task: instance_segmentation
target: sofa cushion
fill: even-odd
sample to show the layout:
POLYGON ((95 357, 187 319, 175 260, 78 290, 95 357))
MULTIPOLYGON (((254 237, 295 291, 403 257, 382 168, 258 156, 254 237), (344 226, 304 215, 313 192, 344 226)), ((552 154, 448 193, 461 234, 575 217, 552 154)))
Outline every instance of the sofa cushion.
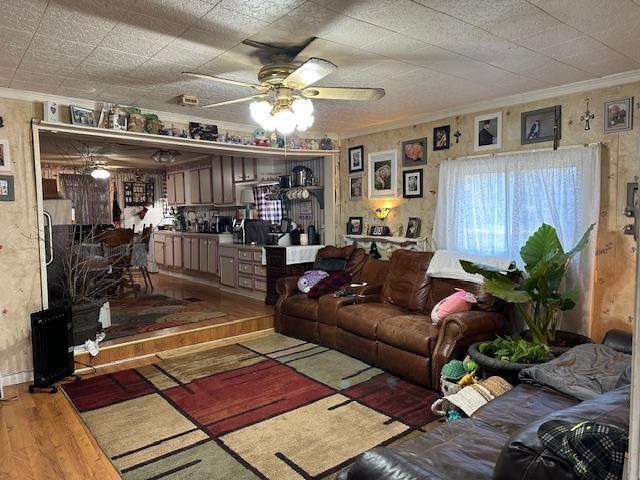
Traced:
POLYGON ((404 479, 408 480, 429 479, 433 480, 456 479, 491 480, 495 462, 500 452, 501 447, 507 439, 506 435, 481 422, 470 419, 462 419, 441 425, 425 434, 418 436, 391 448, 377 447, 360 455, 349 469, 340 474, 338 480, 379 480, 404 479))
POLYGON ((376 340, 376 334, 379 323, 392 317, 409 313, 405 310, 395 305, 380 303, 365 303, 352 305, 341 308, 338 313, 338 317, 337 326, 349 332, 374 340, 376 340))
POLYGON ((393 317, 385 320, 378 325, 377 334, 378 341, 383 342, 387 344, 412 353, 426 357, 430 357, 438 338, 439 331, 439 327, 434 325, 426 315, 403 315, 393 317))
POLYGON ((577 404, 577 400, 559 393, 548 387, 520 384, 508 392, 498 397, 474 412, 473 418, 480 420, 500 430, 509 435, 533 421, 552 412, 561 410, 577 404))
POLYGON ((387 276, 384 283, 380 298, 383 302, 392 304, 412 312, 419 312, 423 310, 427 296, 429 279, 426 274, 429 262, 433 255, 433 252, 419 252, 403 250, 395 250, 392 255, 387 276))
POLYGON ((503 301, 490 294, 480 285, 460 280, 431 277, 424 309, 425 313, 430 313, 437 303, 443 299, 455 293, 456 289, 462 289, 476 296, 478 302, 472 306, 473 310, 489 311, 493 312, 501 310, 504 304, 503 301))
POLYGON ((318 303, 317 299, 311 299, 305 294, 296 294, 289 297, 284 300, 281 306, 281 310, 283 314, 317 321, 318 317, 318 303))

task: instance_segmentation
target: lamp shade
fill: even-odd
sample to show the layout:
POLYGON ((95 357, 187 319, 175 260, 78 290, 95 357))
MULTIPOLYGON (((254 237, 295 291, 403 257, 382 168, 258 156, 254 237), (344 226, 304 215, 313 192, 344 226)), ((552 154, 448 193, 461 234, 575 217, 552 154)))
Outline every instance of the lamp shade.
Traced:
POLYGON ((255 197, 254 199, 253 189, 245 189, 241 191, 240 196, 241 203, 246 204, 250 204, 255 203, 255 197))

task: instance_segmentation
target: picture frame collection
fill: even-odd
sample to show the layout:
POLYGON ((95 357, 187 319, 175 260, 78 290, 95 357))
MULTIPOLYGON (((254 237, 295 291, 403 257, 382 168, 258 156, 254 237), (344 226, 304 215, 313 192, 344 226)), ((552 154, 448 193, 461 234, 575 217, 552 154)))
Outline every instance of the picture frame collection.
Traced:
POLYGON ((0 201, 15 201, 15 190, 14 177, 7 174, 12 172, 12 166, 9 141, 6 139, 0 139, 0 201))
MULTIPOLYGON (((398 162, 401 161, 402 185, 402 197, 408 199, 424 197, 424 167, 428 162, 428 139, 426 137, 402 141, 400 147, 400 160, 396 149, 367 153, 367 179, 369 199, 396 198, 397 172, 398 162)), ((520 145, 534 144, 544 142, 553 142, 555 148, 562 137, 562 105, 554 105, 548 107, 521 112, 520 145)), ((496 150, 503 147, 502 111, 497 111, 474 116, 474 151, 496 150)), ((634 97, 624 97, 603 102, 602 124, 604 133, 613 133, 633 130, 634 97)), ((364 144, 348 148, 349 200, 363 200, 365 179, 364 144)), ((451 146, 451 125, 443 125, 433 128, 432 151, 448 150, 451 146)), ((410 235, 420 231, 420 218, 410 217, 407 229, 407 238, 417 238, 410 235)), ((353 218, 356 223, 360 220, 360 230, 362 234, 362 217, 349 217, 349 223, 353 218)), ((348 226, 348 231, 354 230, 348 226)))

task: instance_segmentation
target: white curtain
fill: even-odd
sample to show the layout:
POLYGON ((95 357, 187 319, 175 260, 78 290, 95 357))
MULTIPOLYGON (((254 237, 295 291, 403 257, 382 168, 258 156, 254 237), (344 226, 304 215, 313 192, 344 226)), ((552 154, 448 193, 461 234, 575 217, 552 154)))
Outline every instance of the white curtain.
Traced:
MULTIPOLYGON (((555 150, 501 154, 489 157, 446 160, 440 166, 439 187, 433 236, 436 247, 471 254, 512 258, 522 267, 519 251, 529 235, 544 222, 555 227, 565 249, 571 249, 591 223, 597 223, 600 203, 600 145, 589 145, 555 150)), ((573 261, 567 277, 566 288, 578 291, 577 307, 564 315, 560 328, 587 333, 591 314, 595 259, 596 229, 593 229, 587 249, 573 261)))

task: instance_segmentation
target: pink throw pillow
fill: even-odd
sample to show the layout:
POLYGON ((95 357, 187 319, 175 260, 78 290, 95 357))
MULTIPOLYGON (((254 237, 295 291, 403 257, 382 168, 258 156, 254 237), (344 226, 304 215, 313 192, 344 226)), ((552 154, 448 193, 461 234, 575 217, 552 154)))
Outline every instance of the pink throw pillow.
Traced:
POLYGON ((439 301, 432 310, 431 315, 432 323, 438 325, 450 314, 468 311, 471 309, 472 304, 477 303, 477 299, 476 296, 461 289, 456 289, 455 293, 439 301))

